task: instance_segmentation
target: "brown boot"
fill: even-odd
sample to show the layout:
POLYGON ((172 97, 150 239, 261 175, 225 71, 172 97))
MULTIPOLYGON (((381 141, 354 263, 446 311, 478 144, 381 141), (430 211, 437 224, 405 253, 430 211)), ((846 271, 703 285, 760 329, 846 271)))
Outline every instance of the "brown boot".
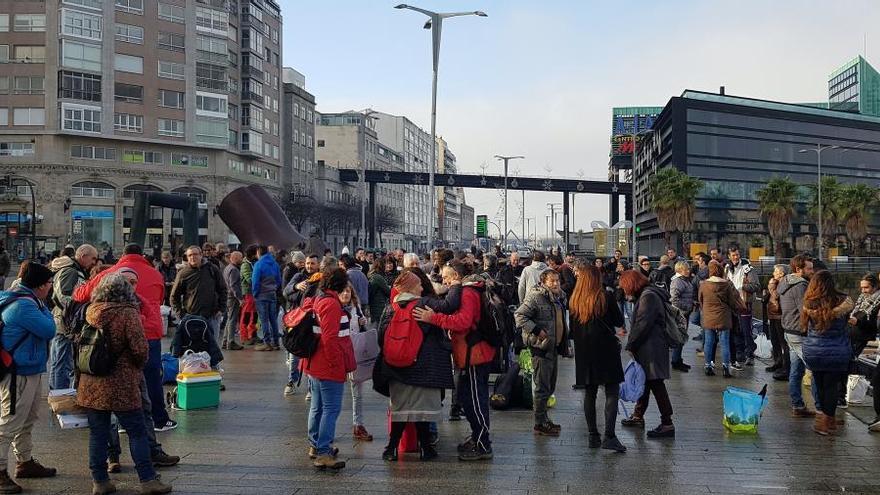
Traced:
POLYGON ((157 478, 146 482, 141 482, 140 493, 142 495, 155 495, 164 494, 168 493, 172 491, 172 485, 163 483, 157 478))
POLYGON ((825 436, 829 435, 828 421, 827 417, 824 413, 817 411, 816 415, 814 420, 813 431, 820 435, 825 436))
POLYGON ((39 462, 34 459, 21 463, 17 463, 15 474, 15 478, 19 479, 24 478, 45 478, 54 477, 57 472, 55 468, 49 468, 42 466, 39 462))
POLYGON ((837 419, 835 416, 831 416, 825 415, 826 423, 829 434, 836 434, 838 429, 837 424, 837 419))
POLYGON ((0 494, 14 494, 22 492, 22 488, 11 479, 8 474, 6 470, 2 470, 4 471, 0 471, 0 494))

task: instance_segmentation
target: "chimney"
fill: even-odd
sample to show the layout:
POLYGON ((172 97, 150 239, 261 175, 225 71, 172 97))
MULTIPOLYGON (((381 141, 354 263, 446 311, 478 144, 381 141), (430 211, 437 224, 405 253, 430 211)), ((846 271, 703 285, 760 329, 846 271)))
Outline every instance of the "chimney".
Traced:
POLYGON ((725 95, 725 86, 720 86, 719 93, 721 95, 725 95))

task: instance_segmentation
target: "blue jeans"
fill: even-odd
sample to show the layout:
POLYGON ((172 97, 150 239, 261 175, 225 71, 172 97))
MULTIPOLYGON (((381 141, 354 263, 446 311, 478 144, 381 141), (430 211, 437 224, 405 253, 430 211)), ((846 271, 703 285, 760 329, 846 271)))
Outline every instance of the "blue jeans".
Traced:
MULTIPOLYGON (((807 367, 802 359, 801 344, 790 344, 790 349, 789 393, 791 401, 792 408, 803 408, 805 405, 802 394, 802 381, 807 367)), ((814 383, 811 390, 816 408, 821 410, 817 387, 814 383)))
POLYGON ((257 310, 263 335, 263 342, 268 345, 277 345, 279 334, 277 322, 277 315, 278 311, 277 302, 274 298, 270 300, 264 300, 258 299, 256 302, 257 310))
POLYGON ((344 386, 344 382, 337 382, 326 380, 322 380, 309 376, 309 381, 311 396, 308 424, 308 435, 310 445, 316 449, 317 456, 330 454, 335 436, 336 423, 341 411, 344 386))
POLYGON ((72 380, 74 368, 74 357, 73 342, 67 336, 57 333, 51 341, 49 363, 49 390, 68 389, 72 387, 72 380))
POLYGON ((713 367, 716 353, 716 344, 720 344, 722 356, 722 366, 730 366, 729 331, 725 329, 719 330, 704 329, 705 340, 704 343, 704 357, 706 367, 713 367))
POLYGON ((165 399, 163 385, 163 369, 161 361, 161 340, 148 340, 149 351, 148 352, 148 359, 143 370, 146 381, 147 389, 152 408, 152 417, 154 424, 160 426, 164 425, 168 422, 169 418, 168 414, 165 408, 165 399))
POLYGON ((734 344, 736 351, 736 360, 742 364, 748 358, 754 357, 754 351, 756 348, 752 331, 752 315, 739 315, 739 331, 734 333, 734 344))
POLYGON ((111 419, 111 414, 115 414, 123 427, 128 433, 130 450, 140 482, 144 482, 156 479, 157 475, 152 463, 143 416, 140 409, 129 411, 102 411, 89 409, 87 413, 90 430, 89 439, 89 467, 91 471, 93 480, 99 482, 109 480, 107 469, 108 441, 110 437, 111 419))
POLYGON ((300 381, 301 373, 299 370, 299 358, 288 352, 287 363, 289 373, 289 377, 288 381, 295 384, 300 381))

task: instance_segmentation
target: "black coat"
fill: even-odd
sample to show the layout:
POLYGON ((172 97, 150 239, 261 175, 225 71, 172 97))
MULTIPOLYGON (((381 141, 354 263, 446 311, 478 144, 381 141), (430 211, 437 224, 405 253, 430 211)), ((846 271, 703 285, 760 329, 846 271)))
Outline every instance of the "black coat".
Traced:
POLYGON ((604 296, 606 300, 606 311, 603 317, 583 323, 572 315, 569 323, 571 332, 575 343, 576 375, 576 383, 588 385, 618 384, 624 380, 624 375, 620 357, 621 345, 615 333, 615 328, 624 326, 624 319, 612 293, 605 291, 604 296))
POLYGON ((669 379, 671 375, 669 348, 665 335, 665 313, 664 300, 669 301, 669 294, 664 289, 653 286, 648 286, 643 290, 634 306, 632 323, 626 349, 634 354, 634 358, 644 369, 647 380, 669 379))

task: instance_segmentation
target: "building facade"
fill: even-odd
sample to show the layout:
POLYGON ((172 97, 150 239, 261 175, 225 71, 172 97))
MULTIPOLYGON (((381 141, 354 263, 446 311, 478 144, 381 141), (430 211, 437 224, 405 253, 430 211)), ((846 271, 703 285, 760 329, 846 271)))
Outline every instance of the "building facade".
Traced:
MULTIPOLYGON (((463 189, 449 184, 442 184, 437 187, 438 195, 438 204, 437 208, 439 240, 448 247, 460 247, 462 242, 461 233, 461 206, 464 201, 463 189)), ((451 152, 447 143, 442 137, 437 136, 437 153, 438 173, 457 173, 455 154, 451 152)))
MULTIPOLYGON (((236 242, 213 210, 228 193, 243 185, 260 184, 277 196, 280 192, 281 150, 281 12, 275 0, 114 0, 50 0, 43 2, 0 1, 0 169, 35 184, 37 214, 44 218, 37 228, 38 237, 49 247, 85 242, 118 248, 126 242, 135 190, 158 191, 197 197, 202 207, 199 230, 201 240, 236 242)), ((181 233, 179 215, 154 207, 148 231, 148 248, 167 248, 181 233)), ((0 236, 11 242, 9 214, 0 223, 0 236)), ((0 203, 0 212, 15 213, 16 202, 0 203)), ((21 201, 31 201, 17 189, 13 191, 21 201)))
MULTIPOLYGON (((637 224, 640 228, 638 254, 657 255, 664 250, 664 237, 651 210, 648 184, 653 174, 663 167, 675 167, 703 181, 704 185, 697 198, 696 225, 690 240, 724 248, 733 243, 747 249, 761 241, 766 247, 768 236, 765 220, 759 215, 756 194, 772 177, 787 177, 801 186, 791 238, 783 242, 787 253, 814 249, 817 230, 815 218, 806 213, 812 195, 810 187, 818 181, 816 153, 809 151, 818 145, 839 147, 822 153, 822 174, 836 177, 841 183, 864 183, 875 187, 880 179, 880 146, 880 117, 869 116, 806 106, 692 91, 686 91, 679 97, 672 98, 654 124, 653 131, 637 148, 635 183, 637 224)), ((877 253, 878 217, 872 215, 865 250, 877 253)), ((837 244, 843 246, 846 233, 836 232, 837 244)))
POLYGON ((461 244, 460 248, 464 249, 469 248, 474 243, 475 237, 475 211, 473 207, 466 204, 462 203, 460 208, 461 244))
POLYGON ((863 57, 858 56, 835 71, 829 76, 828 87, 828 104, 830 109, 858 113, 865 115, 880 116, 880 75, 863 57))
POLYGON ((315 124, 317 119, 315 97, 305 89, 305 76, 290 67, 283 70, 283 84, 284 98, 282 114, 283 126, 283 168, 281 176, 281 186, 286 194, 314 196, 315 166, 315 124))

